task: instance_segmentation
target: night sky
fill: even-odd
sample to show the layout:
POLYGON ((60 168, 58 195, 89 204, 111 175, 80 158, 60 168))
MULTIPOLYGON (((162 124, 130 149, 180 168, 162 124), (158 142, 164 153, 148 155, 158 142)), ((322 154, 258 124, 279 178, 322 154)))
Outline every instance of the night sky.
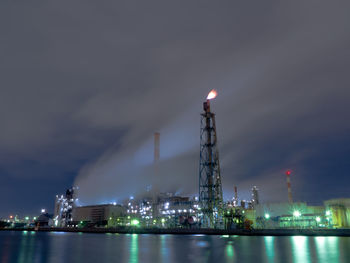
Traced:
POLYGON ((0 4, 0 176, 0 216, 7 216, 11 213, 22 215, 39 213, 42 207, 53 210, 55 196, 74 184, 80 186, 79 199, 82 205, 115 201, 120 202, 125 198, 142 192, 156 181, 162 190, 190 196, 198 192, 199 132, 200 114, 205 97, 212 88, 218 90, 218 97, 212 101, 212 109, 217 115, 217 130, 225 198, 232 198, 233 186, 237 184, 240 197, 249 198, 249 190, 254 185, 258 186, 262 201, 287 201, 287 195, 284 171, 292 169, 292 191, 295 200, 319 204, 326 199, 338 197, 350 197, 349 185, 350 157, 350 28, 350 1, 299 0, 295 1, 196 1, 42 0, 24 1, 2 0, 0 4), (161 133, 161 157, 159 178, 152 178, 153 134, 156 130, 161 133))

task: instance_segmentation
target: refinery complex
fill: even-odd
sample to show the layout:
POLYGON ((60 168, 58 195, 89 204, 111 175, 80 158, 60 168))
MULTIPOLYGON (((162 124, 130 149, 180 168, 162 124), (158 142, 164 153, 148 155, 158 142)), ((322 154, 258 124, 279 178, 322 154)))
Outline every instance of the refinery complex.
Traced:
MULTIPOLYGON (((321 206, 311 206, 304 202, 293 202, 290 176, 291 170, 286 171, 286 196, 288 196, 288 202, 280 203, 264 203, 259 200, 259 190, 257 186, 251 186, 251 200, 243 200, 239 198, 237 187, 232 185, 233 198, 229 200, 223 200, 222 181, 215 117, 209 102, 216 97, 216 91, 212 90, 203 104, 203 112, 201 113, 199 169, 198 180, 198 195, 192 197, 180 196, 173 193, 163 193, 160 186, 156 186, 141 197, 131 198, 121 203, 114 203, 79 206, 77 201, 79 191, 78 187, 73 187, 61 195, 56 195, 54 213, 49 215, 44 209, 41 215, 32 220, 26 219, 21 222, 39 227, 72 228, 96 228, 133 229, 137 228, 154 229, 218 229, 227 230, 242 229, 246 230, 261 229, 325 229, 350 228, 350 198, 343 198, 328 200, 321 206)), ((158 173, 158 165, 160 157, 160 134, 156 132, 154 136, 154 174, 158 173)), ((16 223, 13 218, 7 223, 16 223)))

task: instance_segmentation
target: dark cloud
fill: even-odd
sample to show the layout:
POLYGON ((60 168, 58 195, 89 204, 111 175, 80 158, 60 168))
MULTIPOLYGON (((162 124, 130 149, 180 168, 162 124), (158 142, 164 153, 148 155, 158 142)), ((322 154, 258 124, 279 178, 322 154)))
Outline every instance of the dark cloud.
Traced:
MULTIPOLYGON (((1 89, 0 104, 0 163, 2 176, 7 183, 2 186, 2 202, 9 193, 22 193, 11 205, 21 211, 33 211, 40 206, 52 206, 54 195, 75 181, 80 187, 81 200, 87 203, 119 199, 144 189, 152 182, 152 133, 157 130, 161 132, 161 178, 158 183, 166 190, 175 190, 187 194, 196 193, 198 179, 199 115, 203 100, 210 89, 216 88, 220 94, 211 107, 216 112, 223 180, 226 198, 231 196, 233 185, 238 185, 243 197, 248 198, 248 190, 253 184, 259 187, 265 200, 286 199, 283 171, 288 167, 296 173, 292 180, 295 198, 315 202, 337 195, 346 195, 348 164, 350 126, 347 117, 349 111, 350 27, 348 12, 349 4, 345 1, 295 1, 288 3, 277 1, 181 1, 172 2, 164 1, 36 1, 29 2, 5 1, 0 2, 0 85, 1 89), (30 194, 33 198, 26 198, 23 193, 30 194), (328 184, 330 189, 319 189, 328 184)), ((10 209, 4 208, 0 213, 7 213, 10 209)))

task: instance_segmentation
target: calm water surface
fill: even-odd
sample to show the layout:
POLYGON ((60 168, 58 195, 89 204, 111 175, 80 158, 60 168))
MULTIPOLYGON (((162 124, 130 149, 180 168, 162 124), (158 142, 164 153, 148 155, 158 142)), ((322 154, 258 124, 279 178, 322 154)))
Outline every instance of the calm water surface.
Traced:
POLYGON ((130 262, 136 263, 141 262, 243 262, 295 262, 299 263, 308 262, 323 262, 327 263, 350 262, 350 237, 306 237, 302 236, 288 237, 274 237, 270 236, 262 237, 232 236, 175 235, 142 235, 132 234, 128 235, 116 234, 102 234, 43 232, 16 232, 0 231, 0 263, 13 262, 130 262))

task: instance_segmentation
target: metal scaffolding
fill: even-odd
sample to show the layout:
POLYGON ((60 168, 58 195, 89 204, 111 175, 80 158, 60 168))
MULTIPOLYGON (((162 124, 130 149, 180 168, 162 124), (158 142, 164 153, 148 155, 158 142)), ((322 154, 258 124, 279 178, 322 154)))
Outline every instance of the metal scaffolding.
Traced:
POLYGON ((215 120, 215 114, 210 111, 210 99, 203 103, 205 112, 201 114, 200 148, 199 186, 199 198, 201 210, 203 214, 202 219, 202 227, 213 228, 220 228, 222 224, 223 197, 220 171, 219 156, 217 145, 217 140, 215 120))

